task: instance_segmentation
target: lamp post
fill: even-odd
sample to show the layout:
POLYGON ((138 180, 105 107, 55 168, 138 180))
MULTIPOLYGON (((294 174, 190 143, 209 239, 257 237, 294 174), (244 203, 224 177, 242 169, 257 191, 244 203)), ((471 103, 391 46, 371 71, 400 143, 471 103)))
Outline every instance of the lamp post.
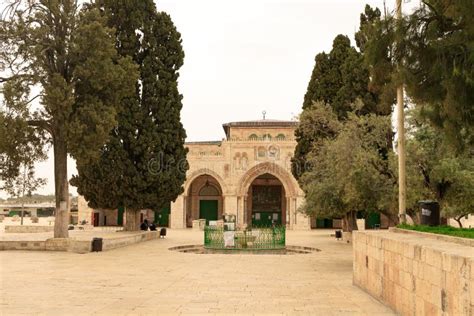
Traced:
MULTIPOLYGON (((403 85, 404 84, 400 83, 397 88, 397 122, 398 144, 398 155, 399 177, 399 220, 402 224, 406 223, 406 182, 405 141, 404 114, 404 98, 403 85)), ((402 10, 402 0, 396 0, 396 17, 398 21, 398 25, 397 25, 399 34, 397 35, 401 36, 402 10)), ((398 66, 400 70, 400 63, 398 66)), ((398 40, 400 41, 400 37, 398 40)))

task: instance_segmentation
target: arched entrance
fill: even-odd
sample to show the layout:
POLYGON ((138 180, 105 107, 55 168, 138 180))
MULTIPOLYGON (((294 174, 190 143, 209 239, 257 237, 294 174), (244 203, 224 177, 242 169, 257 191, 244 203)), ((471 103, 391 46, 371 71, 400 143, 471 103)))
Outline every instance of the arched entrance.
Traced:
POLYGON ((247 225, 251 225, 254 227, 267 227, 273 225, 286 225, 286 195, 284 187, 281 181, 276 177, 268 173, 264 173, 253 180, 248 189, 247 196, 246 214, 245 215, 247 225))
POLYGON ((186 200, 186 227, 192 227, 192 221, 198 219, 206 219, 207 223, 212 220, 222 219, 223 213, 223 202, 222 187, 215 177, 208 174, 203 174, 197 177, 189 184, 186 200))
MULTIPOLYGON (((285 170, 282 166, 272 162, 264 162, 254 166, 246 172, 239 182, 237 192, 239 199, 239 210, 241 210, 239 223, 245 225, 252 225, 252 214, 255 218, 262 217, 262 214, 258 215, 254 215, 253 208, 257 197, 253 197, 253 185, 270 185, 279 186, 281 191, 281 212, 270 212, 273 213, 278 213, 278 221, 290 228, 294 228, 297 223, 298 191, 298 186, 296 182, 289 171, 285 170)), ((260 195, 263 193, 258 190, 265 192, 265 190, 273 191, 269 195, 276 197, 278 189, 274 188, 266 189, 260 188, 256 188, 255 194, 260 195)), ((276 210, 279 201, 274 198, 272 204, 276 210)), ((271 222, 273 219, 275 215, 271 214, 271 222)), ((267 219, 270 214, 265 214, 267 219)))

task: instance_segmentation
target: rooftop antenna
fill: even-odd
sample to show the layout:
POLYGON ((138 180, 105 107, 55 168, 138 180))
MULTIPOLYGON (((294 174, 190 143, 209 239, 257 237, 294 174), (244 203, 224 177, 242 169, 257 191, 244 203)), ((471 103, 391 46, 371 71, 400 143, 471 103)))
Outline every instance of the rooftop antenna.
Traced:
POLYGON ((264 111, 262 111, 263 119, 264 120, 265 120, 266 114, 267 113, 264 109, 264 111))

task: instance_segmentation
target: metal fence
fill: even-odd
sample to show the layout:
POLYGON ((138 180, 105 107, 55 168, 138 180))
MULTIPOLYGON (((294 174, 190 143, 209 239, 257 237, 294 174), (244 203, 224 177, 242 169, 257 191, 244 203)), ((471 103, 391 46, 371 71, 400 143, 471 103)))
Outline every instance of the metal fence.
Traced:
POLYGON ((208 249, 225 250, 265 250, 284 249, 286 242, 286 228, 282 226, 275 227, 255 228, 243 230, 227 231, 220 227, 214 227, 206 226, 204 230, 204 248, 208 249))

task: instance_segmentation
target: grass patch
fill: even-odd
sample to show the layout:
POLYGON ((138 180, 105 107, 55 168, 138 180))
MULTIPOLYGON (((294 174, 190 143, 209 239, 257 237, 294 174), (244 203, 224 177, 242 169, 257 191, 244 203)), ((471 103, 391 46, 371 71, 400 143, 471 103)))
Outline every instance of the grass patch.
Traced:
POLYGON ((449 226, 437 226, 433 227, 424 225, 415 225, 401 224, 396 227, 403 229, 418 231, 423 232, 439 234, 452 236, 465 238, 469 238, 474 239, 474 228, 457 228, 449 226))

